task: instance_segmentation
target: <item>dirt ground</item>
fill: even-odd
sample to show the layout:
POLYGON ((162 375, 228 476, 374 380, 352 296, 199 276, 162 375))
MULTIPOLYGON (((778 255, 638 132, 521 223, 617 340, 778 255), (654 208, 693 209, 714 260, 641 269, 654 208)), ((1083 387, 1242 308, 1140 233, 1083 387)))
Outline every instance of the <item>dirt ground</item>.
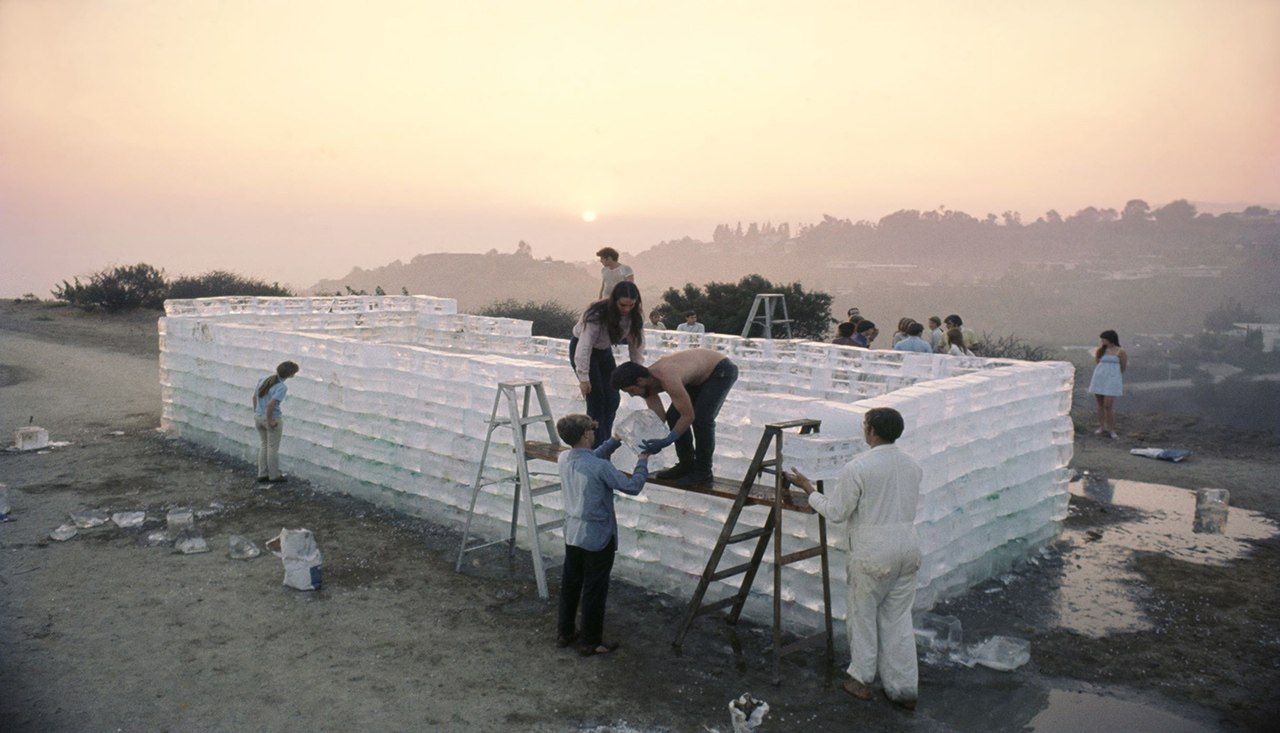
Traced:
MULTIPOLYGON (((1076 497, 1061 541, 1042 559, 1000 582, 990 581, 937 609, 961 618, 968 641, 999 633, 1030 639, 1033 661, 1011 674, 954 665, 921 664, 921 705, 914 715, 846 697, 820 656, 785 661, 781 687, 768 681, 768 632, 757 625, 700 621, 677 656, 668 643, 684 605, 679 600, 614 581, 606 632, 625 645, 613 658, 584 658, 553 648, 554 609, 537 598, 527 555, 508 561, 499 547, 453 572, 458 532, 297 483, 266 489, 253 482, 249 466, 160 435, 154 314, 101 317, 43 304, 0 305, 0 430, 6 435, 31 420, 72 445, 42 453, 0 452, 0 481, 9 485, 13 520, 0 525, 0 717, 6 730, 308 730, 380 729, 728 731, 727 702, 748 690, 772 704, 766 730, 1066 730, 1081 728, 1167 731, 1269 728, 1280 710, 1280 539, 1254 542, 1250 556, 1218 568, 1142 551, 1126 556, 1124 571, 1137 574, 1146 629, 1095 637, 1062 627, 1061 601, 1086 544, 1133 519, 1124 512, 1076 497), (230 533, 261 542, 284 526, 312 528, 325 555, 325 590, 307 594, 284 589, 277 558, 230 561, 225 554, 230 533), (171 506, 210 510, 198 523, 213 552, 185 557, 144 541, 171 506), (47 538, 73 509, 148 510, 144 529, 94 528, 62 544, 47 538)), ((1122 414, 1121 429, 1171 430, 1161 437, 1198 451, 1192 462, 1176 465, 1130 457, 1136 436, 1114 443, 1089 436, 1078 439, 1075 467, 1116 477, 1188 487, 1231 488, 1233 505, 1276 515, 1276 451, 1255 435, 1256 449, 1215 438, 1215 431, 1122 414)))

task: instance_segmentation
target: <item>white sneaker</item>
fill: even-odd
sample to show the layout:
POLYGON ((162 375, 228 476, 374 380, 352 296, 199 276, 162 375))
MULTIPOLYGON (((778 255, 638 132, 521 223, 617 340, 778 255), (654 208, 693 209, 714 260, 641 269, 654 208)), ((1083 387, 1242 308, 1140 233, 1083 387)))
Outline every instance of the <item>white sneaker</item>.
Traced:
POLYGON ((1118 434, 1114 432, 1109 432, 1109 437, 1114 440, 1118 440, 1119 438, 1118 434))

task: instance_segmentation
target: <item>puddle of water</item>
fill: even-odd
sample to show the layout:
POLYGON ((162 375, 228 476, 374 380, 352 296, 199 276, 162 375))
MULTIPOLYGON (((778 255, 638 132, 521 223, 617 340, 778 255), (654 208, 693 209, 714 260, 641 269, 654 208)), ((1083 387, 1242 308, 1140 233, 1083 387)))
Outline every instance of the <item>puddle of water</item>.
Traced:
POLYGON ((1055 603, 1060 626, 1097 639, 1112 633, 1152 629, 1152 625, 1139 608, 1150 592, 1129 563, 1136 552, 1158 552, 1183 561, 1218 567, 1249 555, 1250 541, 1269 538, 1280 532, 1275 522, 1256 512, 1230 507, 1224 535, 1194 534, 1195 492, 1174 487, 1123 480, 1110 480, 1091 476, 1069 484, 1072 495, 1130 511, 1135 518, 1115 523, 1064 531, 1063 538, 1071 546, 1063 552, 1063 575, 1055 603))
POLYGON ((1150 706, 1089 692, 1073 691, 1053 689, 1048 692, 1047 706, 1028 722, 1026 730, 1042 733, 1071 732, 1090 729, 1099 730, 1126 731, 1130 733, 1206 733, 1217 729, 1198 722, 1183 718, 1150 706))

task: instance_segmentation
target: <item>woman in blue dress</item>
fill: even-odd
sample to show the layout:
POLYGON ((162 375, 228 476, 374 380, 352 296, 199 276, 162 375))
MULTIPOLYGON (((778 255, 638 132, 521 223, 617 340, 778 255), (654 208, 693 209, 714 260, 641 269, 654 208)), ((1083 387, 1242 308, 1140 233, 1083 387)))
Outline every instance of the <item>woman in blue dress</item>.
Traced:
POLYGON ((1127 354, 1120 346, 1117 333, 1113 330, 1106 330, 1100 334, 1100 344, 1095 353, 1095 368, 1088 389, 1096 398, 1100 426, 1094 434, 1108 435, 1113 439, 1117 439, 1114 407, 1116 398, 1122 395, 1123 372, 1127 369, 1127 354))

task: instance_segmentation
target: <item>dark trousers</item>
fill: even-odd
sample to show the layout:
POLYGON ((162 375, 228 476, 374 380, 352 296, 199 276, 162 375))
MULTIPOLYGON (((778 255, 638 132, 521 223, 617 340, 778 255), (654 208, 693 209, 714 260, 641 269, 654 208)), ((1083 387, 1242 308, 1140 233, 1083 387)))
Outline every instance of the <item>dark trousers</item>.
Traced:
POLYGON ((574 634, 576 616, 581 601, 582 621, 578 640, 580 644, 593 646, 602 643, 604 617, 610 576, 617 546, 617 538, 613 537, 604 549, 592 551, 566 544, 558 613, 558 635, 567 638, 574 634))
MULTIPOLYGON (((694 419, 690 429, 680 436, 675 445, 679 464, 692 465, 694 470, 710 472, 715 448, 716 419, 728 393, 738 378, 739 370, 727 357, 717 365, 707 380, 699 385, 686 385, 694 410, 694 419)), ((673 428, 681 415, 674 405, 667 411, 667 424, 673 428)))
MULTIPOLYGON (((612 436, 612 428, 620 402, 620 392, 610 387, 610 378, 617 365, 612 350, 592 348, 589 371, 591 391, 586 398, 586 413, 598 423, 595 435, 594 446, 598 446, 612 436)), ((572 337, 569 344, 569 356, 571 366, 576 370, 575 353, 579 338, 572 337)))

